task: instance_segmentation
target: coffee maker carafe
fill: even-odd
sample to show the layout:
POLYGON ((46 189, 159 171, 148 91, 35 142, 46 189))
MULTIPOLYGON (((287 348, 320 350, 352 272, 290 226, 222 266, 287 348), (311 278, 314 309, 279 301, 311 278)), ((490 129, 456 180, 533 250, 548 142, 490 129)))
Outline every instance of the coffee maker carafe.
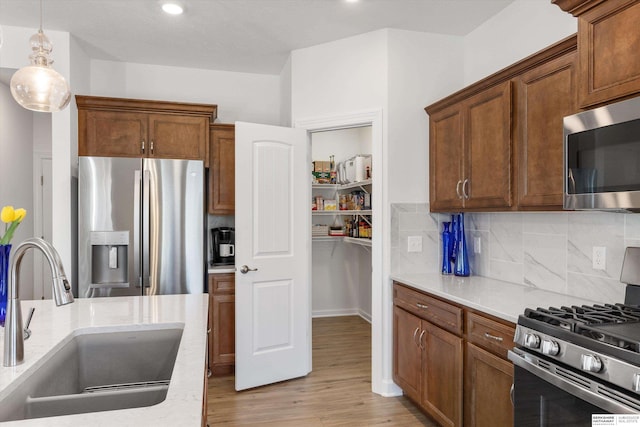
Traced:
POLYGON ((212 260, 211 264, 214 266, 223 265, 233 265, 235 262, 235 235, 234 228, 230 227, 219 227, 211 229, 212 255, 212 260))

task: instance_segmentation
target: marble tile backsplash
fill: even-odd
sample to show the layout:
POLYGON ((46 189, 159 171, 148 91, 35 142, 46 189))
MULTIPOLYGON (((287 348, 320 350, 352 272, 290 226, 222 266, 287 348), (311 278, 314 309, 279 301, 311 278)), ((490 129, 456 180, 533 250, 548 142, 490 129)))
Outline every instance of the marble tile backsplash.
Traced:
MULTIPOLYGON (((466 213, 465 218, 470 262, 472 274, 498 279, 569 295, 574 295, 602 302, 623 302, 625 285, 619 281, 625 246, 640 246, 640 215, 598 212, 510 212, 506 213, 466 213), (592 255, 594 246, 606 247, 606 270, 596 270, 592 268, 592 255)), ((429 213, 429 204, 396 203, 391 205, 391 271, 411 273, 440 272, 442 259, 440 238, 441 222, 451 220, 449 215, 429 213), (407 252, 407 240, 408 236, 422 236, 423 252, 407 252)))

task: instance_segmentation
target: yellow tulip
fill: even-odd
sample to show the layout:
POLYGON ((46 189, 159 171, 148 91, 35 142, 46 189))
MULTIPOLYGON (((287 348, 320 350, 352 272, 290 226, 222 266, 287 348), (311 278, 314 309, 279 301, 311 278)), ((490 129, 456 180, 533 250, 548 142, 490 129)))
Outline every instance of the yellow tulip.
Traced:
POLYGON ((3 207, 0 213, 0 218, 3 222, 7 223, 11 223, 12 222, 16 219, 15 216, 15 211, 13 207, 13 206, 8 205, 3 207))
POLYGON ((14 221, 16 221, 20 222, 26 217, 27 211, 23 208, 18 208, 20 209, 16 209, 14 213, 15 214, 14 221))

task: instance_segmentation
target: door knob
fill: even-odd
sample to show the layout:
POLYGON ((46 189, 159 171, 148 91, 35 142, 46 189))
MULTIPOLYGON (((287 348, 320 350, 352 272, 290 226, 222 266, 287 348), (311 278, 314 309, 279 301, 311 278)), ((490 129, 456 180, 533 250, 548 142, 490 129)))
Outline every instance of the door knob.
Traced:
POLYGON ((246 265, 244 265, 240 268, 240 272, 243 274, 249 273, 247 272, 251 271, 256 271, 259 269, 255 268, 250 268, 246 265))

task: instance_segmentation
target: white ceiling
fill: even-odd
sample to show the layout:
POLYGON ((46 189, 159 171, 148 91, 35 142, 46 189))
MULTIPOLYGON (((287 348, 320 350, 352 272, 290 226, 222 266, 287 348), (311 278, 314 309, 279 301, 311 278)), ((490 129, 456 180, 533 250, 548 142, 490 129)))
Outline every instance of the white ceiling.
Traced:
MULTIPOLYGON (((130 62, 269 74, 279 74, 291 51, 383 28, 390 28, 464 36, 515 0, 361 0, 357 3, 349 3, 344 0, 179 0, 186 12, 179 16, 168 16, 160 10, 161 0, 44 0, 44 29, 66 31, 73 35, 91 58, 130 62)), ((0 25, 7 25, 38 28, 39 23, 39 0, 0 0, 0 25)), ((25 61, 30 48, 25 45, 25 61)))

